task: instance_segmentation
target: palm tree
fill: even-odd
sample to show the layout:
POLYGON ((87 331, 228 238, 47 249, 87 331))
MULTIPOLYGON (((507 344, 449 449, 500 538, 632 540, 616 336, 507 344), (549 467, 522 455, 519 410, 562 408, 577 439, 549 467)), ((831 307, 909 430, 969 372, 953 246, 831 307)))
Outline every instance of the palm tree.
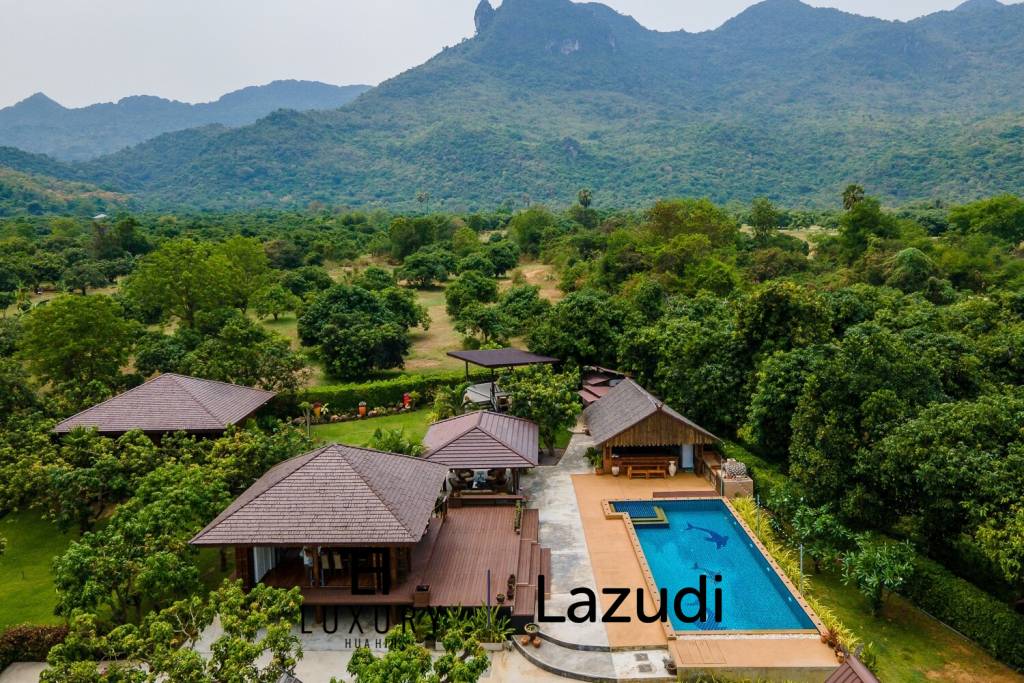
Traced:
POLYGON ((848 211, 855 207, 858 203, 864 199, 865 195, 865 190, 860 184, 849 184, 842 194, 844 209, 848 211))
POLYGON ((578 201, 581 207, 585 209, 589 208, 592 201, 592 193, 590 189, 584 188, 579 190, 578 195, 578 201))

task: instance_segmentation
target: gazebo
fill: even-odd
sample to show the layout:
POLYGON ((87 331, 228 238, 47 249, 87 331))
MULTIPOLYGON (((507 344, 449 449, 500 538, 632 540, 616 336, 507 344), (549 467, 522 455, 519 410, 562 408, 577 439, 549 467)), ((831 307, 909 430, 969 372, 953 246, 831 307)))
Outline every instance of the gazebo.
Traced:
POLYGON ((132 430, 140 430, 154 438, 180 431, 199 436, 219 436, 230 426, 244 422, 275 396, 274 392, 165 372, 140 385, 65 419, 54 427, 53 431, 58 434, 64 434, 76 428, 94 428, 102 435, 116 437, 132 430))
POLYGON ((535 423, 526 419, 490 411, 476 411, 433 423, 422 440, 426 450, 423 460, 442 464, 454 471, 454 476, 450 481, 453 489, 464 501, 481 500, 519 499, 520 470, 537 467, 539 456, 539 430, 535 423))
POLYGON ((504 410, 507 406, 506 396, 497 385, 497 370, 502 369, 510 370, 517 367, 533 365, 554 365, 560 363, 560 359, 536 354, 516 348, 503 348, 499 349, 488 349, 453 351, 447 352, 448 356, 464 361, 467 381, 470 379, 469 365, 476 365, 490 370, 491 381, 473 385, 468 388, 464 397, 464 403, 475 405, 489 405, 495 410, 504 410))
POLYGON ((630 477, 662 477, 670 475, 673 463, 676 469, 693 469, 706 446, 720 442, 719 438, 679 413, 629 378, 624 378, 599 399, 586 408, 583 415, 587 429, 603 456, 603 470, 610 473, 615 465, 630 477))

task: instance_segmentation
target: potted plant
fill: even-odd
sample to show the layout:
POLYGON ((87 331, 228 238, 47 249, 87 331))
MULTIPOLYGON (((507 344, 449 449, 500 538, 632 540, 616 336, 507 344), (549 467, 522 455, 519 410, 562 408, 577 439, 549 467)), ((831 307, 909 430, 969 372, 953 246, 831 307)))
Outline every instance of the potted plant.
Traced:
POLYGON ((603 469, 603 454, 594 447, 589 447, 584 455, 585 460, 592 466, 597 474, 601 474, 603 469))
POLYGON ((512 635, 513 631, 509 619, 500 613, 500 607, 491 608, 481 607, 474 611, 469 619, 470 631, 484 649, 490 651, 499 651, 504 649, 506 640, 512 635))
POLYGON ((541 639, 539 633, 539 626, 535 623, 528 623, 524 628, 524 636, 521 641, 522 645, 533 644, 535 648, 539 647, 541 639))

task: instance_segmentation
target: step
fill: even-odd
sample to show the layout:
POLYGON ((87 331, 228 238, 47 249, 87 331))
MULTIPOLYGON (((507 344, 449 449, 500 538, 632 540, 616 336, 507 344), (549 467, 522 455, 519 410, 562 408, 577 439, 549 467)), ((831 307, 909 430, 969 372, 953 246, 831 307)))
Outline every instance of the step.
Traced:
POLYGON ((517 585, 526 585, 534 583, 534 578, 530 573, 530 566, 532 554, 532 549, 537 543, 524 539, 520 543, 516 574, 517 585))
POLYGON ((540 573, 544 575, 546 580, 545 585, 545 598, 551 598, 552 570, 552 558, 550 548, 541 548, 541 558, 540 573))
POLYGON ((551 642, 544 642, 541 647, 535 648, 531 645, 523 645, 518 636, 513 639, 514 647, 523 657, 542 670, 566 678, 598 683, 611 682, 644 683, 677 681, 676 677, 670 676, 664 668, 663 659, 669 655, 666 651, 646 651, 642 653, 613 653, 601 651, 588 651, 566 648, 551 642), (620 677, 616 665, 616 656, 631 666, 622 666, 632 674, 620 677), (649 666, 651 672, 641 672, 635 669, 641 665, 649 666), (638 654, 644 658, 644 662, 636 662, 638 654))

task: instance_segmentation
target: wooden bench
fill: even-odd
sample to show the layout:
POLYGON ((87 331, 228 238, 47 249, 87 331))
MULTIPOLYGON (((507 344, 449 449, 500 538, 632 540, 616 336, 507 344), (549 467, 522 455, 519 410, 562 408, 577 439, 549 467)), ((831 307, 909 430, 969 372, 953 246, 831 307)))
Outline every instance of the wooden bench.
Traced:
POLYGON ((627 474, 628 478, 667 478, 668 474, 667 467, 661 466, 635 465, 627 465, 627 474))

